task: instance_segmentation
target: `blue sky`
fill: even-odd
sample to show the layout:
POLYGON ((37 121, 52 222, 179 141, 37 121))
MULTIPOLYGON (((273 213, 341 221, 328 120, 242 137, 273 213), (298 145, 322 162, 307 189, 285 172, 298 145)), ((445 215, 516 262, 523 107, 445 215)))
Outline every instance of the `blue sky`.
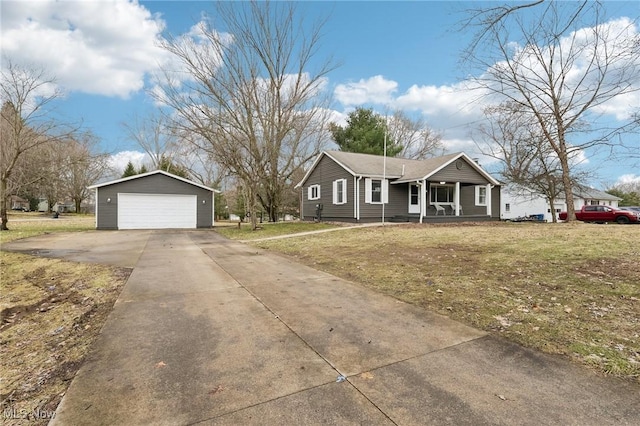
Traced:
MULTIPOLYGON (((68 121, 81 122, 100 138, 102 149, 114 155, 114 163, 123 166, 128 159, 142 160, 141 148, 127 138, 122 123, 130 122, 133 116, 143 116, 155 107, 145 91, 152 86, 151 75, 167 57, 157 48, 156 41, 165 34, 181 35, 188 32, 205 14, 213 15, 213 3, 203 1, 143 1, 136 3, 125 1, 1 1, 2 11, 2 54, 13 61, 39 64, 55 77, 66 94, 58 109, 68 121)), ((446 149, 451 152, 464 151, 475 157, 479 156, 469 136, 470 124, 478 120, 480 107, 469 108, 469 96, 454 90, 464 78, 467 71, 459 66, 461 51, 468 44, 470 33, 459 31, 459 24, 469 3, 448 1, 381 2, 369 1, 333 2, 322 1, 299 3, 307 19, 329 15, 319 59, 332 54, 342 65, 329 74, 328 90, 333 91, 335 116, 339 119, 358 106, 372 107, 380 112, 399 107, 414 115, 423 115, 430 127, 442 132, 446 149)), ((603 162, 603 157, 586 152, 587 167, 597 168, 599 173, 590 183, 598 188, 621 181, 640 180, 638 160, 603 162)), ((606 1, 609 17, 639 19, 640 9, 637 2, 606 1)), ((628 140, 637 144, 640 153, 640 141, 628 140)), ((640 105, 637 95, 634 104, 640 105)))

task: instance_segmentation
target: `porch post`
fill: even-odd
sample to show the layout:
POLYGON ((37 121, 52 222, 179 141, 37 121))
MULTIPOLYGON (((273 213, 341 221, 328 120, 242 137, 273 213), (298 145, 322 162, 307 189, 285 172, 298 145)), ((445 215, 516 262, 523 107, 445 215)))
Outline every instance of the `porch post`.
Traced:
POLYGON ((486 211, 488 216, 492 216, 492 209, 491 204, 492 206, 491 195, 492 185, 487 183, 486 188, 486 211))
POLYGON ((455 212, 455 216, 459 216, 460 214, 460 208, 459 210, 460 204, 460 182, 456 180, 455 185, 454 198, 455 212))
POLYGON ((354 205, 354 218, 357 222, 358 218, 358 213, 357 209, 358 205, 358 182, 356 177, 355 175, 353 180, 354 186, 354 191, 353 195, 354 205))
POLYGON ((420 218, 419 223, 423 223, 423 218, 426 214, 426 179, 423 179, 421 183, 419 182, 418 181, 420 188, 420 218))

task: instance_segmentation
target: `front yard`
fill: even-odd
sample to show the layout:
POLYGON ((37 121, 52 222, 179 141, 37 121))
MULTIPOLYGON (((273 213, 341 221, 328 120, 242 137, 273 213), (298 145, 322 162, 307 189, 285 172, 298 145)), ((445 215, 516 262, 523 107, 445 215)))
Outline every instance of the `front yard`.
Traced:
POLYGON ((257 246, 286 254, 301 262, 364 285, 402 300, 448 316, 465 323, 548 353, 560 354, 603 373, 640 381, 640 226, 572 224, 484 224, 429 225, 407 225, 347 230, 278 240, 255 242, 257 246))
MULTIPOLYGON (((12 425, 31 424, 46 424, 50 418, 101 329, 130 272, 126 269, 70 262, 0 251, 0 396, 3 424, 12 425)), ((10 215, 9 230, 0 232, 0 243, 45 233, 83 231, 95 228, 93 216, 66 215, 54 220, 50 216, 34 213, 10 215)))

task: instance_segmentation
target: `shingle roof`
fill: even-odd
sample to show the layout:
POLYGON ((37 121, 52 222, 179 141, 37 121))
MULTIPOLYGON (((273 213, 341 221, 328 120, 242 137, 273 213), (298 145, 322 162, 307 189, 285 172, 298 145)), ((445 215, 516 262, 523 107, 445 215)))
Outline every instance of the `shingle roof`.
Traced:
POLYGON ((600 200, 615 201, 620 201, 623 199, 607 193, 596 189, 584 186, 576 186, 573 191, 575 195, 581 198, 586 199, 600 200))
MULTIPOLYGON (((414 180, 423 178, 461 155, 461 153, 453 154, 422 160, 388 157, 386 159, 386 175, 391 178, 402 178, 402 180, 414 180)), ((354 153, 338 151, 326 151, 325 153, 351 172, 356 175, 383 176, 384 157, 376 155, 354 153)))

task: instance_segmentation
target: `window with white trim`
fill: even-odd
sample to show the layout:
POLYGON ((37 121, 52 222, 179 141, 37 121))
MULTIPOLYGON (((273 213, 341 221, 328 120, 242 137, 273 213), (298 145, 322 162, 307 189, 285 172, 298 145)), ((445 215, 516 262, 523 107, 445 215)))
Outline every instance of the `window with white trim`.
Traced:
POLYGON ((505 212, 510 212, 510 203, 506 203, 505 206, 505 212))
POLYGON ((487 187, 485 186, 476 186, 475 189, 475 204, 478 206, 486 206, 487 202, 487 187))
POLYGON ((454 203, 454 193, 455 187, 451 185, 432 184, 430 188, 430 203, 454 203))
POLYGON ((388 180, 365 178, 365 203, 373 204, 377 204, 388 203, 388 180))
POLYGON ((315 200, 320 199, 320 185, 316 184, 308 187, 308 200, 315 200))
POLYGON ((347 179, 339 179, 334 181, 333 182, 333 204, 340 205, 338 204, 343 204, 347 203, 347 179))

